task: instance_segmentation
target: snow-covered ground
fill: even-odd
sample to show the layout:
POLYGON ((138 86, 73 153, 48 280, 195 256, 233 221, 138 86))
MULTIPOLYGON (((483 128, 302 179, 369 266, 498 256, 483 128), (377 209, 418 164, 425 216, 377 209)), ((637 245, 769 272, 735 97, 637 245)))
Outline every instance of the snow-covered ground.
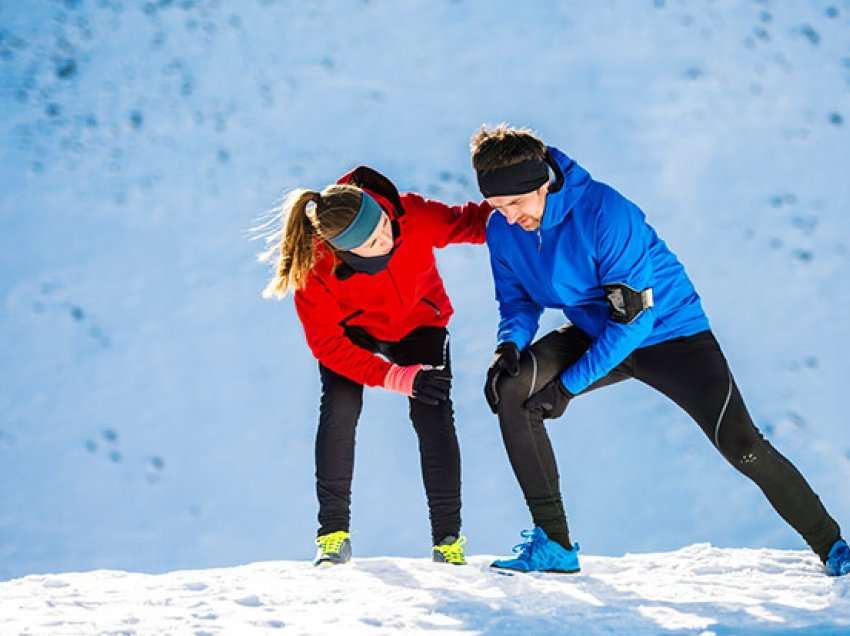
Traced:
MULTIPOLYGON (((802 470, 838 521, 850 528, 850 440, 847 403, 850 331, 850 0, 598 0, 576 1, 326 0, 8 0, 0 2, 0 580, 52 573, 2 585, 0 618, 37 633, 53 603, 81 601, 76 616, 107 622, 114 616, 85 608, 125 584, 157 603, 206 603, 180 619, 209 613, 249 621, 326 619, 332 580, 377 593, 410 595, 402 616, 445 616, 472 630, 523 619, 544 631, 586 615, 653 633, 666 620, 731 634, 742 624, 764 632, 794 625, 830 626, 846 617, 845 584, 820 577, 810 556, 777 552, 755 570, 746 565, 754 553, 696 550, 702 570, 675 553, 640 571, 640 557, 607 561, 626 552, 667 552, 700 542, 731 548, 803 549, 802 541, 773 512, 759 491, 727 466, 684 412, 634 381, 577 400, 551 430, 574 536, 590 555, 583 578, 495 579, 472 568, 451 573, 397 557, 421 556, 431 547, 415 442, 403 398, 369 389, 359 430, 352 508, 357 554, 365 558, 339 578, 309 578, 315 526, 313 446, 318 400, 318 376, 290 301, 271 303, 259 298, 267 277, 245 232, 289 187, 322 187, 358 163, 372 164, 405 188, 456 203, 477 197, 466 141, 481 122, 527 124, 640 205, 691 274, 758 426, 802 470), (99 569, 158 573, 283 559, 302 562, 158 578, 60 574, 99 569), (313 600, 292 612, 274 605, 302 592, 313 600), (13 589, 31 609, 8 611, 13 589), (514 588, 545 593, 490 599, 514 588), (683 588, 660 583, 666 575, 683 577, 683 588), (688 590, 680 602, 654 596, 688 590), (261 607, 235 603, 255 595, 261 607), (198 579, 205 590, 180 587, 198 579)), ((485 248, 464 246, 441 251, 438 261, 457 312, 451 324, 457 423, 463 458, 464 530, 478 554, 509 549, 528 515, 481 391, 498 320, 485 248)), ((111 629, 154 608, 142 596, 120 594, 111 629)), ((376 620, 393 621, 388 602, 376 620)), ((547 313, 541 332, 560 323, 547 313)))
POLYGON ((823 575, 818 560, 800 551, 724 549, 698 544, 670 553, 629 554, 618 558, 584 556, 581 575, 502 575, 487 569, 491 557, 475 556, 467 567, 454 567, 411 558, 360 558, 346 566, 316 570, 307 562, 273 561, 237 567, 149 575, 109 570, 32 576, 0 584, 0 633, 7 634, 240 634, 409 634, 437 632, 446 636, 459 634, 548 635, 562 634, 639 636, 664 634, 737 635, 760 634, 850 634, 850 580, 833 580, 823 575))

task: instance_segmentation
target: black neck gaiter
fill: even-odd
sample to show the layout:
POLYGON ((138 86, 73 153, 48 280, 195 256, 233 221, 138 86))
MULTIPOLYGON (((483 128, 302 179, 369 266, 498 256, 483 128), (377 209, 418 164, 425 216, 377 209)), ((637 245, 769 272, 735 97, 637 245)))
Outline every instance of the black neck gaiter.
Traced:
POLYGON ((335 254, 355 273, 362 273, 373 275, 384 270, 387 266, 392 256, 400 244, 400 226, 398 220, 392 220, 392 229, 394 244, 392 248, 387 254, 373 257, 365 257, 359 256, 349 251, 339 251, 335 254))
POLYGON ((372 275, 384 270, 387 266, 392 256, 396 249, 397 245, 394 245, 392 249, 385 255, 370 257, 363 257, 355 254, 349 251, 342 251, 336 252, 340 259, 352 269, 359 273, 364 273, 372 275))

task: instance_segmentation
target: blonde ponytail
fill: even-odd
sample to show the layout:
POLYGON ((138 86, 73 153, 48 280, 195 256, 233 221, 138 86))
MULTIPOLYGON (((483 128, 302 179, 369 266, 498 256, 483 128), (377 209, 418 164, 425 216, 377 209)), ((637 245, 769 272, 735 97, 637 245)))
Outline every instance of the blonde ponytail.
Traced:
POLYGON ((276 257, 274 265, 274 275, 261 294, 265 298, 283 298, 290 289, 301 289, 306 279, 306 275, 314 265, 315 257, 313 245, 315 230, 307 212, 308 204, 317 202, 321 195, 317 192, 305 189, 298 189, 291 192, 282 203, 280 215, 282 228, 280 234, 280 242, 259 255, 259 261, 268 262, 276 257))
POLYGON ((317 237, 323 239, 335 236, 347 227, 359 209, 361 192, 357 187, 346 185, 331 185, 321 193, 306 189, 295 189, 287 195, 280 208, 281 230, 265 238, 269 248, 257 256, 261 262, 274 261, 274 275, 262 292, 262 297, 281 299, 291 290, 302 289, 309 273, 316 263, 314 243, 317 237))

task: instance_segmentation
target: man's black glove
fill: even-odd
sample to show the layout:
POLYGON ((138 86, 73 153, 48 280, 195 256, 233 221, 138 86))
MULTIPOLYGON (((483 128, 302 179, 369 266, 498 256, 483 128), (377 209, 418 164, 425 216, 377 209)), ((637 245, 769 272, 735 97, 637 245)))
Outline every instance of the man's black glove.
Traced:
POLYGON ((451 381, 451 377, 448 371, 444 368, 423 368, 416 374, 413 385, 413 398, 431 406, 436 406, 448 400, 450 391, 451 381))
POLYGON ((499 401, 499 397, 497 389, 498 380, 502 372, 505 372, 512 377, 518 376, 520 369, 520 352, 516 344, 510 341, 501 343, 497 346, 493 360, 488 370, 484 391, 487 402, 492 412, 496 414, 499 401))
POLYGON ((572 398, 575 397, 569 390, 565 388, 559 377, 556 377, 536 393, 525 402, 524 407, 529 410, 539 409, 543 415, 543 419, 554 419, 560 417, 564 412, 572 398))

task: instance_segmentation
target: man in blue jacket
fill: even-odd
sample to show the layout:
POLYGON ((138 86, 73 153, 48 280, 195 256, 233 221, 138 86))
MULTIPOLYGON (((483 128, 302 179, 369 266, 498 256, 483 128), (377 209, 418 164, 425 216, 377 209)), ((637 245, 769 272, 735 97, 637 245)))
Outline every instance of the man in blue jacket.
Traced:
POLYGON ((829 575, 850 573, 850 549, 841 537, 840 529, 800 473, 760 433, 753 424, 695 290, 681 263, 654 231, 639 208, 608 185, 592 179, 588 172, 559 150, 547 146, 530 131, 501 125, 493 129, 482 128, 471 140, 472 159, 482 194, 497 211, 488 221, 487 238, 500 314, 496 353, 486 378, 485 397, 498 419, 510 462, 525 496, 535 527, 522 533, 525 540, 515 558, 494 561, 493 567, 519 571, 579 572, 578 545, 571 543, 559 486, 557 464, 543 420, 560 417, 573 397, 632 377, 667 395, 692 417, 730 464, 757 484, 781 517, 796 529, 824 564, 829 575), (544 308, 562 309, 569 323, 532 343, 544 308))

